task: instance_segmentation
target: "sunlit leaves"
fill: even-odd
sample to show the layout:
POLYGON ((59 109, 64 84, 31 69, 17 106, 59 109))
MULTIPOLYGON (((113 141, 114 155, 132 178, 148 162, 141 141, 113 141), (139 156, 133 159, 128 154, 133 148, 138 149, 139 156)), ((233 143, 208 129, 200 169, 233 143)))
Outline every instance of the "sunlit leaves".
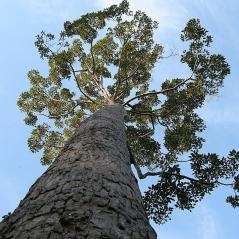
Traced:
POLYGON ((54 161, 59 154, 60 151, 63 146, 64 140, 64 138, 61 133, 54 131, 50 131, 52 132, 49 132, 47 137, 44 143, 44 147, 43 154, 41 159, 41 163, 44 165, 48 165, 54 161))
POLYGON ((112 36, 108 35, 105 36, 105 37, 97 41, 92 48, 92 49, 94 56, 98 59, 99 63, 99 64, 103 62, 104 63, 107 65, 114 63, 115 56, 118 45, 114 40, 112 36))
MULTIPOLYGON (((208 31, 206 29, 201 26, 200 21, 199 19, 192 19, 190 20, 189 20, 186 26, 182 32, 181 36, 181 40, 184 41, 190 41, 194 42, 195 46, 195 48, 203 48, 204 45, 208 47, 212 42, 212 37, 206 33, 208 33, 208 31), (197 42, 197 46, 196 44, 197 42)), ((194 46, 193 44, 192 46, 194 46)), ((192 49, 194 49, 193 47, 192 49)))
POLYGON ((46 43, 50 42, 51 41, 55 38, 53 34, 49 33, 45 33, 43 30, 39 35, 36 36, 36 40, 35 45, 38 49, 39 53, 42 59, 43 58, 48 58, 52 56, 52 53, 50 49, 47 45, 46 43))
POLYGON ((204 79, 203 82, 203 88, 206 94, 212 95, 218 93, 218 89, 223 85, 223 81, 226 76, 230 73, 230 67, 226 61, 225 57, 219 54, 210 54, 208 48, 212 42, 212 37, 208 34, 207 30, 201 27, 199 19, 193 19, 188 22, 186 26, 182 32, 181 39, 189 42, 189 49, 184 51, 183 55, 181 57, 181 62, 186 63, 195 74, 196 78, 200 78, 204 79))
POLYGON ((84 50, 82 42, 80 39, 75 39, 72 44, 72 47, 70 49, 71 53, 76 57, 79 57, 81 59, 84 55, 84 50))
MULTIPOLYGON (((202 104, 205 98, 205 94, 202 90, 201 84, 201 80, 199 79, 189 82, 174 90, 169 91, 165 94, 167 98, 163 104, 162 103, 161 109, 159 114, 163 124, 167 126, 165 132, 164 142, 165 147, 169 150, 173 150, 181 153, 189 151, 192 149, 197 149, 201 148, 203 142, 202 138, 198 137, 197 133, 202 132, 205 128, 203 121, 194 111, 196 109, 202 106, 202 104)), ((163 89, 167 89, 172 88, 176 85, 181 83, 183 79, 176 79, 171 81, 166 81, 163 85, 163 89)))
POLYGON ((28 145, 31 151, 33 152, 37 152, 43 149, 43 154, 41 159, 41 163, 44 164, 49 164, 54 161, 60 150, 63 145, 64 139, 61 133, 60 133, 56 131, 50 131, 50 127, 48 124, 44 123, 40 125, 38 125, 32 130, 31 135, 28 140, 28 145))
POLYGON ((43 148, 44 147, 47 136, 49 129, 49 125, 45 123, 44 124, 36 126, 37 127, 33 129, 30 138, 28 140, 28 145, 30 149, 32 152, 36 152, 43 148))
POLYGON ((71 68, 71 64, 73 64, 74 58, 71 52, 69 51, 63 51, 59 53, 54 55, 49 61, 49 76, 54 83, 60 86, 61 86, 61 83, 62 79, 69 79, 71 76, 72 69, 71 68))
POLYGON ((64 100, 68 100, 72 98, 73 97, 73 93, 71 92, 70 91, 70 90, 66 88, 62 88, 60 91, 60 97, 64 100))
POLYGON ((38 117, 37 119, 37 115, 36 117, 32 112, 29 112, 25 118, 24 121, 26 125, 30 125, 34 126, 36 124, 38 117))
POLYGON ((102 11, 87 13, 77 20, 73 21, 72 23, 68 21, 64 25, 65 31, 68 36, 70 36, 79 35, 84 42, 88 42, 89 43, 96 38, 98 34, 98 30, 104 28, 106 24, 106 20, 111 19, 120 20, 122 15, 125 14, 129 14, 128 9, 129 5, 127 1, 123 0, 118 6, 116 5, 112 5, 111 7, 107 8, 102 11))

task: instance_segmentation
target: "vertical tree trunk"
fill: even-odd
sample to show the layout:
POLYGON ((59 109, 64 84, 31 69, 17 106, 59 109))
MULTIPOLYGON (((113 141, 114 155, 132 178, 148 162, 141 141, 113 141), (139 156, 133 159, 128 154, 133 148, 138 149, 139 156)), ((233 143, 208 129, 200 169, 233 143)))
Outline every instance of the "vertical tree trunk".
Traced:
POLYGON ((27 195, 14 212, 0 224, 0 239, 35 239, 33 238, 46 239, 76 238, 83 239, 155 239, 156 235, 149 223, 143 207, 140 192, 135 178, 130 167, 129 153, 127 147, 123 116, 124 118, 124 110, 121 105, 115 104, 101 109, 88 119, 84 121, 76 131, 73 137, 65 146, 61 154, 49 168, 35 183, 30 189, 27 195))

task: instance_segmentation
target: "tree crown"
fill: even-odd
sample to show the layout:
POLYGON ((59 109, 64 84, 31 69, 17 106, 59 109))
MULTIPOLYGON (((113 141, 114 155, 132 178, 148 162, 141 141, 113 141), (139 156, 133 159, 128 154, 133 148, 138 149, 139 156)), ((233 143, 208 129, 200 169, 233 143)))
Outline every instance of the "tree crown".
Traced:
MULTIPOLYGON (((180 60, 191 70, 191 76, 184 78, 168 79, 161 83, 161 87, 156 90, 150 90, 150 86, 152 70, 158 61, 163 58, 163 47, 154 41, 153 34, 158 24, 140 10, 134 13, 130 10, 128 2, 124 0, 118 5, 114 5, 101 11, 89 13, 72 22, 65 22, 63 31, 59 35, 58 40, 54 34, 42 32, 36 37, 35 44, 41 57, 48 61, 49 71, 47 78, 43 76, 35 69, 29 71, 28 76, 31 86, 29 90, 21 94, 18 103, 19 108, 26 113, 25 123, 34 127, 28 141, 28 146, 32 152, 44 151, 41 160, 41 164, 51 164, 56 158, 65 142, 72 134, 77 126, 88 116, 104 105, 115 103, 123 104, 127 112, 125 120, 127 136, 133 162, 141 179, 147 176, 158 176, 159 180, 157 184, 151 186, 144 196, 146 210, 156 222, 163 222, 175 207, 189 210, 208 193, 221 184, 227 184, 223 181, 234 177, 234 182, 229 184, 238 193, 238 186, 239 152, 232 150, 227 158, 220 159, 217 154, 199 154, 204 141, 199 135, 205 128, 205 124, 196 112, 198 108, 202 107, 207 96, 216 94, 223 85, 224 78, 230 73, 230 68, 224 57, 219 54, 212 54, 209 49, 213 39, 201 25, 199 19, 191 19, 183 30, 181 36, 181 40, 187 43, 188 48, 183 51, 180 60), (181 174, 181 164, 186 162, 190 166, 192 178, 181 174), (163 135, 159 143, 155 138, 155 130, 157 126, 163 135), (139 167, 147 167, 150 171, 143 175, 139 167), (75 87, 67 87, 68 80, 75 82, 75 87), (186 153, 190 155, 188 160, 182 160, 186 153)), ((234 207, 239 205, 238 199, 239 195, 235 194, 226 198, 234 207)))

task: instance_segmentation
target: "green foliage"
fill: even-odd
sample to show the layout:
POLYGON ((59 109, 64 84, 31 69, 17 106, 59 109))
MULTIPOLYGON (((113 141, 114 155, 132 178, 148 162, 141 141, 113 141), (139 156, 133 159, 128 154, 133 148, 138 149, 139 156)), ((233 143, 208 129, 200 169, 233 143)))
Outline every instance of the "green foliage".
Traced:
POLYGON ((101 11, 89 13, 72 22, 65 22, 64 27, 58 38, 50 33, 41 32, 37 37, 35 43, 41 58, 48 62, 49 70, 48 74, 45 78, 36 70, 29 70, 28 77, 31 86, 29 90, 21 94, 17 104, 21 110, 26 113, 25 123, 34 127, 27 144, 32 152, 43 151, 41 163, 49 165, 55 160, 65 142, 73 133, 75 129, 88 115, 93 113, 103 105, 118 103, 123 105, 128 113, 125 120, 128 142, 137 165, 149 169, 149 175, 158 177, 158 183, 150 187, 144 196, 145 207, 149 215, 155 222, 160 223, 166 220, 175 207, 190 210, 208 193, 221 184, 227 184, 234 190, 234 195, 228 197, 227 201, 235 207, 239 205, 239 153, 234 150, 229 153, 228 157, 219 158, 217 154, 201 154, 200 150, 205 140, 199 134, 205 129, 205 125, 196 110, 202 107, 207 97, 218 93, 226 76, 230 73, 230 67, 223 56, 209 52, 213 39, 200 24, 199 19, 190 19, 180 36, 186 47, 181 56, 181 63, 190 69, 191 75, 187 78, 168 79, 163 82, 160 89, 150 90, 150 85, 152 70, 163 54, 163 46, 154 42, 153 34, 158 24, 140 10, 134 13, 130 11, 128 2, 124 0, 118 5, 114 5, 101 11), (191 170, 188 177, 182 173, 183 163, 191 170), (159 143, 154 134, 156 129, 159 129, 159 143), (75 88, 69 86, 68 81, 75 83, 75 88), (185 160, 186 155, 190 155, 188 160, 185 160), (235 181, 227 183, 231 178, 235 181))
POLYGON ((215 185, 212 183, 208 183, 190 179, 181 175, 179 165, 175 164, 174 166, 170 167, 163 172, 157 184, 151 186, 144 196, 144 199, 146 210, 153 220, 157 223, 162 223, 168 220, 170 215, 175 207, 184 210, 191 210, 196 204, 199 201, 204 197, 206 193, 210 193, 214 189, 215 185))
MULTIPOLYGON (((238 193, 239 191, 239 176, 234 176, 238 173, 239 165, 239 152, 232 150, 227 158, 219 158, 219 156, 215 154, 200 154, 196 151, 191 153, 189 162, 191 167, 194 178, 182 175, 179 164, 176 164, 169 166, 162 172, 161 177, 157 184, 151 186, 144 196, 144 200, 146 209, 151 216, 153 220, 159 223, 166 221, 173 210, 174 207, 182 209, 192 210, 198 201, 202 200, 206 193, 210 193, 215 188, 221 185, 233 186, 234 191, 238 193), (229 184, 221 182, 220 180, 224 181, 234 177, 234 184, 229 184)), ((226 201, 230 203, 235 207, 238 207, 238 196, 236 193, 234 196, 229 196, 226 201)))

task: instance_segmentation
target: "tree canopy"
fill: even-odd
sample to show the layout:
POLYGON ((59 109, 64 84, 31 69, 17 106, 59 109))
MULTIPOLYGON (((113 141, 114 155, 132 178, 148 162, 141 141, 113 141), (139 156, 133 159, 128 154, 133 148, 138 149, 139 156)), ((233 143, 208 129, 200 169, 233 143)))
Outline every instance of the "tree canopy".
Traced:
POLYGON ((167 220, 173 209, 177 208, 191 210, 205 195, 220 185, 229 185, 234 193, 226 199, 234 207, 239 207, 239 152, 235 150, 230 151, 227 157, 221 157, 215 153, 202 154, 200 150, 205 140, 199 135, 205 128, 204 120, 198 115, 196 110, 202 107, 207 97, 218 93, 226 76, 230 73, 230 68, 224 56, 210 52, 210 47, 213 41, 207 30, 201 26, 199 19, 190 19, 181 33, 181 40, 185 43, 186 49, 182 52, 180 60, 192 73, 186 78, 180 77, 173 79, 167 79, 163 82, 157 81, 153 83, 158 87, 152 91, 152 70, 160 59, 164 57, 163 45, 154 42, 154 32, 159 25, 142 11, 131 12, 128 1, 124 0, 118 5, 113 5, 101 11, 86 14, 74 21, 64 23, 64 28, 58 36, 42 31, 36 38, 35 44, 39 52, 41 58, 47 61, 49 69, 48 75, 44 76, 36 69, 29 70, 28 76, 31 86, 29 90, 21 94, 17 103, 21 111, 26 112, 25 123, 33 127, 32 132, 28 140, 28 146, 32 152, 42 151, 41 163, 47 165, 51 164, 55 160, 66 140, 71 137, 76 127, 85 119, 104 105, 115 103, 122 104, 126 110, 125 125, 132 162, 137 170, 140 180, 149 176, 158 176, 158 182, 150 186, 144 195, 144 202, 147 213, 156 223, 161 223, 167 220), (161 139, 157 142, 155 135, 159 130, 162 135, 161 139), (188 168, 188 176, 182 173, 185 163, 188 168), (149 171, 143 174, 141 170, 142 166, 149 171))

